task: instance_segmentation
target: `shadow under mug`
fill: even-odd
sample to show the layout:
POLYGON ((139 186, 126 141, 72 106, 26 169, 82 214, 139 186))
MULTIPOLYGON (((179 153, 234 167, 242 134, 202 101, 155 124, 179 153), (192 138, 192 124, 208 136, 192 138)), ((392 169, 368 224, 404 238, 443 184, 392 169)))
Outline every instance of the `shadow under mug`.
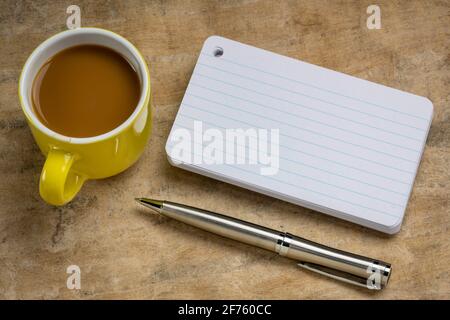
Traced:
POLYGON ((40 178, 39 188, 41 196, 47 203, 54 205, 62 205, 72 200, 86 180, 110 177, 123 171, 129 167, 141 156, 150 136, 151 128, 150 83, 149 71, 144 59, 137 49, 128 41, 122 37, 110 31, 96 28, 80 28, 62 32, 48 39, 37 47, 25 63, 19 82, 19 97, 22 108, 35 140, 46 159, 40 178), (141 95, 137 106, 129 118, 119 126, 108 132, 94 137, 78 138, 65 136, 53 131, 42 124, 33 111, 31 99, 33 80, 43 64, 60 51, 73 46, 82 44, 95 44, 111 48, 127 59, 137 72, 141 87, 141 95))

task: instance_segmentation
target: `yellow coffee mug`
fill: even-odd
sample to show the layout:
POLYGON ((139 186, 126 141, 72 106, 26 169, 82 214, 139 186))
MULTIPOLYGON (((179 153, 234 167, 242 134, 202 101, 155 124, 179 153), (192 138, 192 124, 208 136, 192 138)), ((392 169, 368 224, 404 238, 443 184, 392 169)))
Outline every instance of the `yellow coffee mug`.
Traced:
POLYGON ((151 129, 150 82, 149 72, 144 59, 137 49, 128 41, 122 37, 110 31, 96 28, 80 28, 62 32, 50 38, 37 47, 25 63, 19 82, 19 96, 22 108, 33 135, 41 151, 47 157, 41 174, 39 188, 41 196, 49 204, 62 205, 72 200, 86 180, 105 178, 120 173, 132 165, 142 153, 148 141, 151 129), (34 113, 31 101, 31 96, 33 80, 43 64, 54 55, 64 49, 81 44, 96 44, 111 48, 127 59, 137 72, 141 86, 141 94, 139 102, 131 116, 119 126, 109 132, 94 137, 78 138, 65 136, 53 131, 42 124, 34 113))

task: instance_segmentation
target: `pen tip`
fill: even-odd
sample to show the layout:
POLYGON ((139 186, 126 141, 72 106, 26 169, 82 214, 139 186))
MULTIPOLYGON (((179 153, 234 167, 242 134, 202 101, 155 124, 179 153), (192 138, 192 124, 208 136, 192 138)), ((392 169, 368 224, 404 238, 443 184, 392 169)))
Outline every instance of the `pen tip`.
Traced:
POLYGON ((142 198, 135 198, 136 201, 141 204, 145 206, 155 210, 159 212, 160 210, 163 206, 163 201, 154 199, 142 198))

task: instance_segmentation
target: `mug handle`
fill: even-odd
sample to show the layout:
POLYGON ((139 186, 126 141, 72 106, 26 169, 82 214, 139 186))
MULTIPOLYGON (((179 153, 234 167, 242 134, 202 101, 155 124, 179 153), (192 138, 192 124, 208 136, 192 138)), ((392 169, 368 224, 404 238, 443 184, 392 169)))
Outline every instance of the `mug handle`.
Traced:
POLYGON ((74 172, 71 169, 75 157, 73 154, 57 149, 51 149, 48 153, 40 178, 39 190, 41 196, 47 203, 59 206, 71 201, 78 192, 86 179, 85 177, 74 172))

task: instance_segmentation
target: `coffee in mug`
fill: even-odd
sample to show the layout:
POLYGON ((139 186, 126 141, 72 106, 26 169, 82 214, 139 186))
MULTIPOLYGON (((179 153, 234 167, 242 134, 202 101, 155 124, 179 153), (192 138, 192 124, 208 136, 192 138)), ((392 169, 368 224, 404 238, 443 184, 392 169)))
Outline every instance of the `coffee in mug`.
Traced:
POLYGON ((137 73, 126 59, 115 51, 103 46, 86 44, 72 47, 63 50, 52 57, 41 67, 34 80, 32 91, 32 102, 33 108, 40 121, 48 128, 65 136, 72 137, 92 137, 108 132, 117 127, 129 117, 137 106, 140 96, 140 83, 137 73))

